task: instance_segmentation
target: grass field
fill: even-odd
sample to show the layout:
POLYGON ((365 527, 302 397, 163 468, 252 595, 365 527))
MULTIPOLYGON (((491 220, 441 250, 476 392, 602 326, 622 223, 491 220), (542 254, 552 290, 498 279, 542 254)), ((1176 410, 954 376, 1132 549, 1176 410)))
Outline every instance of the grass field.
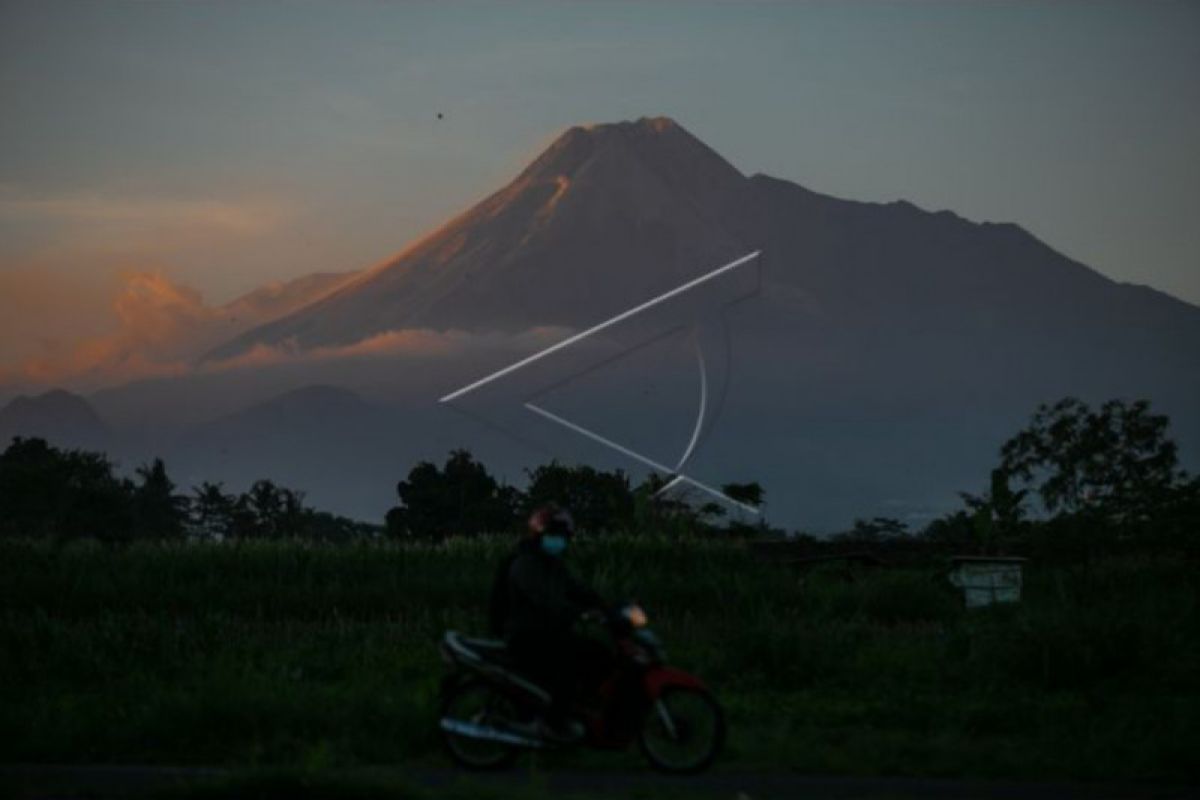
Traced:
MULTIPOLYGON (((758 562, 738 543, 645 539, 579 542, 572 559, 578 570, 612 598, 637 598, 645 605, 674 662, 707 678, 727 708, 732 731, 723 765, 826 773, 1195 780, 1200 776, 1200 585, 1193 563, 1128 558, 1069 567, 1028 566, 1023 604, 966 612, 937 563, 862 574, 850 581, 837 569, 800 574, 791 567, 758 562)), ((125 548, 0 541, 0 742, 7 762, 123 762, 319 768, 440 760, 433 713, 442 669, 434 645, 444 629, 482 630, 488 583, 507 541, 472 540, 441 546, 384 544, 340 547, 280 542, 227 545, 141 545, 125 548)), ((560 763, 627 767, 638 763, 634 755, 560 755, 560 763)))

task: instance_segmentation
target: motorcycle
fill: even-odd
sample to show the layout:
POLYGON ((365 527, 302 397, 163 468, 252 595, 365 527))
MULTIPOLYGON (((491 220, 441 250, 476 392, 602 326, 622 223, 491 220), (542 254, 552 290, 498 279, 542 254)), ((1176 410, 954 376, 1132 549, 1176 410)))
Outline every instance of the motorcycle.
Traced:
POLYGON ((616 652, 610 671, 600 683, 579 696, 571 715, 583 736, 568 743, 547 735, 529 720, 543 719, 552 702, 547 690, 521 674, 503 641, 466 637, 452 630, 445 633, 439 648, 449 671, 443 682, 439 727, 443 742, 456 763, 473 770, 494 770, 511 766, 522 752, 581 745, 604 750, 622 750, 636 743, 649 764, 660 771, 679 774, 700 772, 712 763, 723 747, 726 727, 721 706, 699 678, 667 665, 661 642, 649 628, 647 616, 639 605, 627 605, 605 619, 616 652))

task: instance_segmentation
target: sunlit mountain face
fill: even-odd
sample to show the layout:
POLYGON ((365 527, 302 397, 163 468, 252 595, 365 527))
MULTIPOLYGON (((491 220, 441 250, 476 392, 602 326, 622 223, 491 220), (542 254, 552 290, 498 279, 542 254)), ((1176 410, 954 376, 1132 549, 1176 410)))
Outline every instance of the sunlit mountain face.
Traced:
MULTIPOLYGON (((643 471, 611 452, 563 436, 539 450, 436 403, 447 391, 613 316, 751 251, 761 251, 760 282, 755 295, 727 311, 729 374, 719 414, 697 444, 691 470, 711 483, 757 479, 767 488, 767 513, 777 524, 823 530, 875 513, 918 521, 955 504, 957 490, 980 490, 1000 444, 1038 404, 1072 394, 1094 400, 1146 397, 1172 417, 1186 463, 1200 456, 1199 309, 1145 287, 1117 283, 1058 253, 1015 225, 971 222, 948 211, 932 213, 905 202, 880 204, 837 199, 764 175, 747 176, 670 118, 570 128, 508 184, 372 270, 323 282, 299 303, 282 302, 260 320, 193 350, 177 374, 96 393, 90 400, 129 453, 173 455, 187 479, 242 479, 251 441, 255 472, 293 474, 314 501, 351 515, 378 517, 392 502, 395 482, 417 458, 441 458, 450 447, 466 447, 515 483, 525 467, 555 457, 643 471), (271 398, 315 383, 354 393, 300 392, 279 405, 271 398)), ((666 337, 656 346, 557 388, 552 400, 591 427, 668 459, 691 432, 696 379, 687 342, 666 337)))

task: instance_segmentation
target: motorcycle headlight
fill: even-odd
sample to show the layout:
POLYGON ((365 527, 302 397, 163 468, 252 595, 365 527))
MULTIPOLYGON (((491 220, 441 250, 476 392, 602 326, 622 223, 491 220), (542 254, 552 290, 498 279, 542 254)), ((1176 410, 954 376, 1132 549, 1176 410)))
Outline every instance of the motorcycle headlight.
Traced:
POLYGON ((625 608, 623 612, 625 618, 634 629, 644 628, 648 623, 648 618, 644 610, 639 605, 630 605, 625 608))

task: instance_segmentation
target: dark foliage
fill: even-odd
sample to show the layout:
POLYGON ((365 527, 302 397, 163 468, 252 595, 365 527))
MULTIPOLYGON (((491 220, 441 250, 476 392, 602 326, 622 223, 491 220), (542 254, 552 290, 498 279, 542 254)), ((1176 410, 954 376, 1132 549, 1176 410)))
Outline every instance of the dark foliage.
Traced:
POLYGON ((623 471, 601 472, 589 466, 567 467, 555 461, 528 472, 530 482, 525 497, 526 509, 530 509, 549 503, 555 503, 571 510, 579 530, 588 533, 600 533, 631 530, 634 519, 634 499, 628 477, 623 471))
POLYGON ((1000 464, 992 471, 989 492, 980 496, 962 493, 966 508, 931 523, 921 535, 928 541, 968 552, 1019 552, 1047 559, 1077 559, 1121 552, 1195 552, 1200 536, 1200 481, 1179 470, 1176 445, 1168 436, 1169 418, 1151 412, 1149 402, 1110 400, 1095 410, 1076 398, 1066 398, 1052 405, 1041 405, 1028 426, 1002 445, 1000 464), (1039 499, 1041 509, 1029 509, 1026 504, 1031 495, 1039 499))
POLYGON ((65 451, 49 446, 44 440, 16 438, 0 457, 0 532, 12 536, 43 536, 69 538, 88 536, 106 540, 123 540, 132 538, 135 528, 134 486, 113 476, 113 464, 103 455, 78 451, 65 451))
POLYGON ((377 534, 378 527, 306 508, 303 494, 261 479, 242 495, 226 495, 221 484, 204 483, 194 489, 191 497, 178 494, 161 458, 136 469, 136 481, 116 477, 113 464, 102 454, 54 448, 41 439, 15 439, 0 456, 0 535, 17 537, 88 538, 119 544, 135 539, 228 538, 300 538, 340 540, 377 534))
POLYGON ((508 487, 502 487, 481 463, 475 461, 469 452, 460 449, 453 451, 442 469, 429 462, 420 462, 396 488, 402 504, 390 510, 386 517, 386 530, 390 536, 438 540, 451 536, 503 531, 513 526, 520 500, 519 493, 508 487))

